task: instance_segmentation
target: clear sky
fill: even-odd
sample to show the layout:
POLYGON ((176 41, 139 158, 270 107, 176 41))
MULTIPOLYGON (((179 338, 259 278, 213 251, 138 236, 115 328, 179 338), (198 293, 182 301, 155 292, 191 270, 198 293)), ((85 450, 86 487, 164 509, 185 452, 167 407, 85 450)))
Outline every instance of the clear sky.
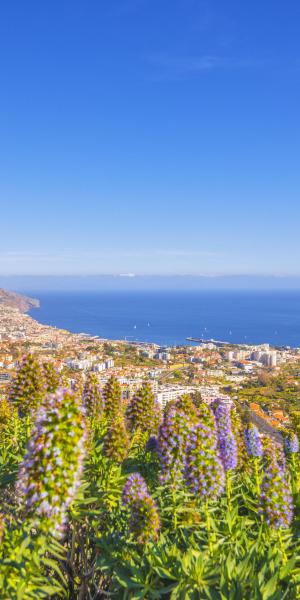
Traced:
POLYGON ((8 0, 0 5, 0 195, 1 203, 0 274, 90 274, 97 273, 214 274, 300 274, 300 4, 298 0, 98 0, 8 0))

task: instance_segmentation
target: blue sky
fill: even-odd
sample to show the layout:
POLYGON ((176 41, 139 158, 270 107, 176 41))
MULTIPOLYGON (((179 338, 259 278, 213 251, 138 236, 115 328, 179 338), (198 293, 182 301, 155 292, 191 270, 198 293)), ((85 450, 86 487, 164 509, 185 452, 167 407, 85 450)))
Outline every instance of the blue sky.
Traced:
POLYGON ((300 275, 299 223, 300 219, 300 36, 300 5, 298 1, 182 0, 9 0, 0 6, 0 189, 1 207, 0 274, 95 274, 99 273, 190 274, 261 274, 300 275))

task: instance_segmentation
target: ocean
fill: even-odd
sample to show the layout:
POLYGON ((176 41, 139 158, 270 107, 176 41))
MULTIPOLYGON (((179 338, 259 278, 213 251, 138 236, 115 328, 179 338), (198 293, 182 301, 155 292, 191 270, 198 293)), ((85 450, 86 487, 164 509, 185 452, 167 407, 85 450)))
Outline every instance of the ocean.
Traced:
POLYGON ((31 310, 30 315, 40 322, 78 333, 82 332, 110 339, 148 341, 163 345, 178 345, 190 343, 185 339, 189 336, 208 339, 212 338, 228 342, 253 344, 266 343, 296 347, 300 346, 300 291, 201 291, 152 291, 50 292, 31 291, 31 295, 40 299, 40 308, 31 310))

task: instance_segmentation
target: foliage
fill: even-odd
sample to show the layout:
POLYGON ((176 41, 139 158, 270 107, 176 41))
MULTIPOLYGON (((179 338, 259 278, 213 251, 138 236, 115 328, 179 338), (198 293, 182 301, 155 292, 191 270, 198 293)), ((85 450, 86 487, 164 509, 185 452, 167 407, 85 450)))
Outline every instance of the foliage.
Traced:
POLYGON ((11 390, 10 397, 0 404, 2 418, 0 444, 0 595, 4 600, 62 599, 99 600, 103 598, 194 600, 295 600, 300 597, 300 489, 299 446, 292 430, 283 437, 284 446, 274 443, 251 426, 244 426, 236 410, 219 400, 213 404, 213 412, 199 397, 196 402, 186 395, 166 407, 157 437, 148 435, 156 432, 149 425, 154 405, 152 396, 147 388, 137 394, 138 402, 125 421, 120 385, 113 377, 105 386, 103 411, 101 407, 102 396, 93 376, 87 380, 83 397, 83 408, 79 393, 61 389, 52 394, 45 393, 56 381, 51 367, 42 369, 33 357, 23 363, 11 390))

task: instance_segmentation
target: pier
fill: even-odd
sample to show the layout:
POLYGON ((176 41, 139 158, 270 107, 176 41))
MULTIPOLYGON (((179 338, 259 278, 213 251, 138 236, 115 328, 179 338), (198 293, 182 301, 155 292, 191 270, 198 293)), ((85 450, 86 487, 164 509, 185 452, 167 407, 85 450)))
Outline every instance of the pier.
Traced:
POLYGON ((187 337, 186 340, 188 341, 200 343, 205 344, 211 344, 211 343, 219 347, 226 346, 230 346, 237 345, 230 342, 223 341, 211 339, 207 340, 201 338, 187 337))

